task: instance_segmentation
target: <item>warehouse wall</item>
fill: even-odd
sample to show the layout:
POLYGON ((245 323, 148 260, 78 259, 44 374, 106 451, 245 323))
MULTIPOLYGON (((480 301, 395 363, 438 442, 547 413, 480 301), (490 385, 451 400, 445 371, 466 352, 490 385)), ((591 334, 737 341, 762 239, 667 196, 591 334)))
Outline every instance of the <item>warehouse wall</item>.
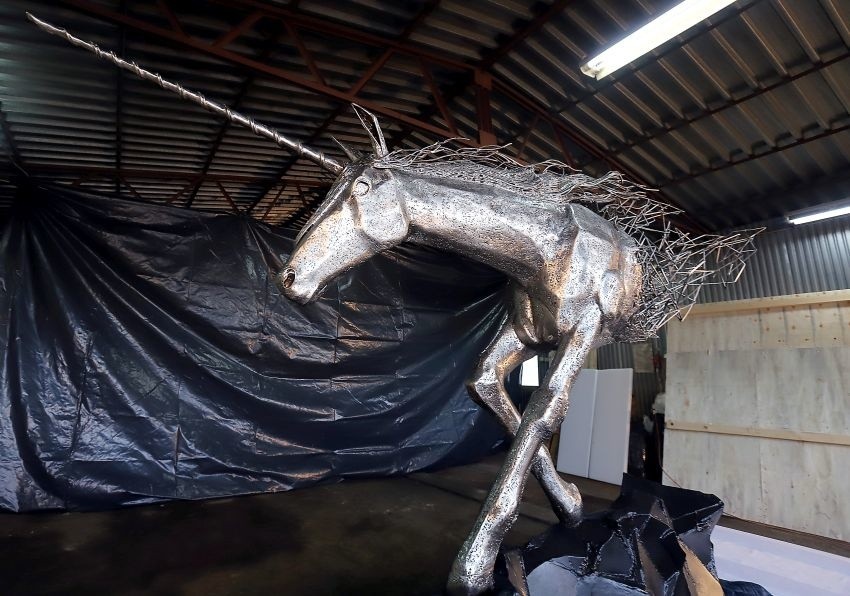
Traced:
POLYGON ((845 472, 850 468, 850 292, 850 219, 846 217, 764 233, 756 241, 757 252, 737 285, 707 287, 688 320, 668 324, 667 389, 667 426, 665 440, 665 481, 716 494, 726 502, 727 512, 748 519, 845 540, 850 538, 850 479, 845 472))
POLYGON ((850 475, 850 321, 850 292, 844 291, 696 306, 688 319, 668 325, 668 379, 665 454, 666 482, 716 494, 725 501, 727 512, 743 518, 845 540, 850 539, 850 475))

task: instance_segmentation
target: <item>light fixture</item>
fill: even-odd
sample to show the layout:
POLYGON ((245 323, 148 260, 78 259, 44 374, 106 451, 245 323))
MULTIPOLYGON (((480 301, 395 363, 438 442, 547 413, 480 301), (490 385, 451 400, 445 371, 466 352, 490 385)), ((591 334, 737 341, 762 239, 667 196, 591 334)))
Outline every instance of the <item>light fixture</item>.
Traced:
POLYGON ((788 222, 792 224, 798 225, 845 215, 850 215, 850 201, 840 201, 842 202, 830 203, 826 208, 822 207, 815 210, 810 209, 795 213, 788 216, 788 222))
POLYGON ((684 0, 628 36, 580 66, 583 73, 598 80, 612 73, 711 16, 736 0, 684 0))

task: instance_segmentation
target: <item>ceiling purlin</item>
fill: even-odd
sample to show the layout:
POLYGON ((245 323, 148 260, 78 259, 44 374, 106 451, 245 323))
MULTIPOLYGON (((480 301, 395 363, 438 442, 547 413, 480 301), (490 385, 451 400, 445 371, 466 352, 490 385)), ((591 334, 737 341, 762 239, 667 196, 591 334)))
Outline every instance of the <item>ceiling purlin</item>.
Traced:
POLYGON ((761 151, 745 153, 743 157, 736 159, 731 157, 727 160, 708 167, 697 168, 686 174, 664 182, 659 185, 661 189, 677 185, 701 176, 719 171, 797 147, 840 133, 850 130, 850 122, 842 125, 832 127, 817 134, 799 137, 790 142, 777 143, 761 151))
MULTIPOLYGON (((387 47, 384 51, 372 64, 369 68, 351 88, 350 93, 356 97, 357 95, 388 60, 394 52, 393 47, 387 47)), ((429 0, 394 41, 398 42, 405 41, 422 22, 438 7, 440 0, 429 0)), ((330 113, 304 143, 309 145, 315 142, 330 126, 343 111, 348 108, 348 104, 341 104, 335 108, 330 113)), ((298 161, 298 156, 291 156, 282 166, 278 173, 278 177, 283 178, 298 161)), ((273 186, 262 189, 249 209, 249 214, 260 203, 273 186)), ((289 223, 297 219, 301 211, 312 206, 306 204, 283 223, 289 223)))
POLYGON ((727 102, 716 105, 708 109, 669 123, 664 123, 663 127, 648 134, 636 137, 626 142, 611 146, 608 153, 612 155, 617 155, 633 147, 640 146, 709 117, 746 102, 761 95, 793 82, 799 79, 818 72, 850 57, 850 49, 828 60, 819 62, 810 68, 800 71, 793 75, 787 74, 772 84, 759 87, 746 94, 735 98, 727 102))
MULTIPOLYGON (((257 176, 238 174, 222 174, 208 173, 202 176, 198 173, 185 171, 169 170, 159 170, 147 168, 123 168, 119 170, 113 167, 93 166, 60 165, 42 165, 32 168, 32 177, 55 177, 62 174, 76 176, 83 181, 99 178, 115 179, 115 177, 151 180, 196 182, 200 177, 204 181, 242 183, 249 185, 269 184, 280 180, 267 176, 257 176)), ((317 180, 289 178, 282 182, 296 183, 304 187, 324 187, 328 185, 317 180)))
POLYGON ((501 42, 494 48, 483 55, 478 65, 481 69, 489 69, 499 60, 509 53, 530 36, 536 33, 558 15, 576 1, 574 0, 557 0, 542 10, 533 18, 520 23, 516 24, 514 33, 507 39, 501 42))
POLYGON ((566 98, 566 103, 553 107, 553 111, 560 114, 589 99, 595 95, 603 92, 617 84, 622 83, 623 78, 632 75, 648 65, 653 64, 670 54, 680 49, 698 37, 715 29, 725 23, 738 17, 764 0, 751 0, 727 12, 720 18, 714 19, 709 23, 704 23, 689 33, 680 36, 680 41, 673 43, 666 43, 656 52, 651 54, 653 59, 640 61, 630 68, 624 68, 606 78, 604 82, 592 86, 590 90, 580 96, 566 98))
MULTIPOLYGON (((180 34, 171 29, 166 29, 137 18, 123 15, 113 10, 87 0, 59 0, 64 4, 113 23, 121 23, 130 27, 223 60, 252 69, 260 73, 276 78, 347 104, 357 102, 375 113, 402 123, 408 124, 425 132, 444 138, 451 137, 451 131, 385 106, 378 102, 356 97, 348 90, 342 90, 284 69, 271 66, 255 59, 190 36, 180 34)), ((450 59, 438 57, 440 63, 457 63, 450 59)), ((459 141, 463 144, 474 146, 473 141, 459 141)), ((338 25, 331 28, 337 30, 338 25)), ((412 51, 406 48, 405 52, 412 51)), ((418 55, 422 52, 413 52, 418 55)))
MULTIPOLYGON (((230 120, 224 119, 221 124, 211 146, 201 170, 202 177, 207 174, 230 127, 230 120)), ((280 25, 276 25, 272 33, 268 35, 258 55, 258 60, 266 60, 274 50, 279 40, 282 29, 280 25)), ((231 109, 235 110, 239 109, 247 94, 256 79, 256 74, 252 70, 245 77, 237 93, 232 102, 231 109)), ((239 30, 240 34, 245 32, 251 28, 246 26, 242 22, 222 37, 225 41, 222 48, 240 36, 232 34, 234 30, 239 30)), ((184 207, 191 207, 201 187, 203 178, 199 178, 198 182, 193 188, 184 207)), ((247 21, 257 23, 249 17, 247 21)), ((253 209, 253 205, 248 209, 248 213, 253 209)))

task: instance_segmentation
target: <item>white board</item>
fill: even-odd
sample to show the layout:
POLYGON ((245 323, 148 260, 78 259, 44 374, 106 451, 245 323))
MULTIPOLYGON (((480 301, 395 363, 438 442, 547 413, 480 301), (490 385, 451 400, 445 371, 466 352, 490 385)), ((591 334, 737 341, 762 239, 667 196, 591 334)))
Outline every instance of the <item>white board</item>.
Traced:
POLYGON ((590 451, 589 478, 617 485, 621 483, 623 474, 627 467, 631 400, 633 373, 632 369, 611 369, 598 371, 590 451))
POLYGON ((632 386, 632 369, 583 370, 579 374, 570 395, 570 408, 562 425, 556 469, 564 473, 595 479, 613 484, 619 485, 626 468, 628 455, 629 423, 632 386))
POLYGON ((570 394, 570 406, 561 427, 558 453, 557 458, 557 470, 565 473, 583 477, 587 477, 589 472, 591 440, 593 421, 594 406, 596 397, 597 371, 593 369, 582 369, 579 373, 570 394))

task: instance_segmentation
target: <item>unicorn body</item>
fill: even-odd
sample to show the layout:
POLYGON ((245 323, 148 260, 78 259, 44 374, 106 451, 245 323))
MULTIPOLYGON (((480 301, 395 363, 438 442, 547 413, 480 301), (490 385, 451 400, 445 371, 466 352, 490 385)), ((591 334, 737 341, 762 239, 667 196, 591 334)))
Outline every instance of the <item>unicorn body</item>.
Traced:
POLYGON ((569 390, 591 348, 613 340, 632 341, 649 337, 672 316, 695 301, 701 285, 716 272, 736 280, 751 249, 752 233, 692 238, 672 228, 665 217, 676 212, 613 172, 596 180, 554 161, 524 167, 494 148, 449 150, 442 142, 416 151, 389 151, 376 117, 358 106, 353 106, 371 141, 373 154, 364 156, 340 144, 350 161, 348 165, 201 96, 28 14, 40 28, 233 121, 310 160, 337 177, 326 198, 298 236, 294 250, 276 279, 284 295, 302 304, 314 300, 333 279, 362 262, 405 241, 453 251, 503 271, 511 279, 511 315, 484 353, 468 385, 473 400, 490 410, 515 439, 481 511, 452 568, 448 589, 455 594, 481 594, 492 586, 493 569, 500 544, 514 522, 529 470, 538 478, 561 522, 571 526, 581 521, 581 499, 576 487, 561 480, 543 443, 559 428, 568 407, 569 390), (521 416, 503 387, 507 373, 537 352, 556 350, 549 371, 521 416))
MULTIPOLYGON (((489 589, 498 548, 514 520, 529 468, 538 477, 562 523, 573 525, 581 520, 581 499, 576 487, 561 480, 543 443, 558 429, 567 410, 569 389, 590 349, 617 336, 637 310, 643 278, 638 243, 608 220, 577 203, 548 201, 501 188, 493 179, 467 180, 378 165, 381 160, 359 157, 345 168, 324 203, 303 229, 286 266, 277 279, 285 296, 304 304, 316 298, 330 280, 376 254, 406 241, 454 252, 501 270, 511 279, 511 314, 484 354, 468 386, 472 399, 495 414, 507 431, 517 436, 504 468, 454 566, 449 586, 454 593, 479 593, 489 589), (504 376, 534 353, 556 349, 559 356, 522 418, 504 389, 504 376)), ((481 168, 469 161, 464 169, 475 171, 481 168)))

